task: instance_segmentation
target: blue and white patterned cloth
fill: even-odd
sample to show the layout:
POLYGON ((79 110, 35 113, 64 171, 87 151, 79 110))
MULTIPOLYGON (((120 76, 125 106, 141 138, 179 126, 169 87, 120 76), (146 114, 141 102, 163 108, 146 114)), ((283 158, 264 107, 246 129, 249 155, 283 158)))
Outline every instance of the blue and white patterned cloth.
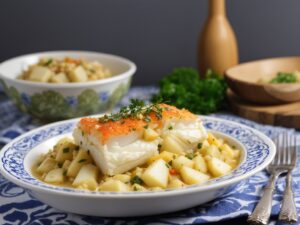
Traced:
MULTIPOLYGON (((0 224, 73 224, 138 224, 204 224, 210 222, 216 222, 238 217, 245 217, 252 211, 260 196, 262 187, 267 183, 267 176, 265 172, 260 172, 246 181, 239 184, 237 188, 219 198, 212 202, 190 209, 174 213, 156 216, 136 218, 121 218, 117 219, 82 216, 63 212, 46 205, 30 196, 24 189, 13 184, 5 179, 0 175, 0 224)), ((15 106, 0 92, 0 147, 7 143, 17 136, 42 124, 28 116, 23 114, 17 110, 15 106)), ((284 128, 261 125, 230 114, 222 113, 211 115, 235 121, 250 126, 259 130, 271 138, 276 136, 281 132, 287 130, 284 128)), ((120 105, 128 104, 130 98, 136 98, 148 100, 152 94, 156 91, 156 88, 150 87, 134 87, 122 100, 120 105)), ((283 191, 285 184, 284 179, 280 177, 274 198, 272 214, 272 219, 275 220, 278 214, 283 191)), ((300 166, 294 172, 294 186, 296 202, 299 211, 300 209, 300 166)))

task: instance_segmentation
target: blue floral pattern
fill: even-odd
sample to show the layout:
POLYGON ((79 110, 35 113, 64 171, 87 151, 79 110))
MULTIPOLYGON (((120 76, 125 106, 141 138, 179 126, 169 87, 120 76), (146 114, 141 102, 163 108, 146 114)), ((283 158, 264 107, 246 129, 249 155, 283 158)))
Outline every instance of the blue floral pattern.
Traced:
POLYGON ((122 83, 115 87, 115 88, 112 92, 106 91, 101 91, 99 92, 93 89, 85 89, 78 95, 65 96, 57 90, 48 90, 35 93, 30 95, 23 92, 19 92, 19 90, 12 86, 8 87, 4 81, 0 79, 1 90, 7 94, 20 110, 34 116, 34 117, 50 121, 54 121, 78 117, 100 113, 103 113, 107 109, 113 108, 128 90, 131 80, 122 83))
MULTIPOLYGON (((182 211, 158 216, 135 218, 120 218, 116 219, 85 216, 77 215, 63 212, 48 206, 30 196, 30 193, 8 181, 0 175, 0 224, 102 224, 194 224, 204 224, 208 222, 220 221, 236 217, 246 216, 252 211, 258 200, 261 193, 262 187, 267 183, 267 176, 265 172, 261 172, 256 174, 247 180, 239 184, 214 201, 203 205, 182 211)), ((39 122, 19 112, 13 104, 4 97, 0 94, 0 121, 0 146, 6 144, 19 135, 31 129, 41 125, 39 122)), ((268 126, 261 125, 226 113, 214 114, 212 116, 238 122, 261 131, 269 137, 273 138, 286 129, 278 127, 268 126)), ((149 88, 133 88, 122 101, 120 105, 128 104, 129 98, 141 98, 145 100, 149 99, 152 93, 156 93, 156 88, 148 87, 149 88)), ((282 193, 284 189, 284 179, 280 177, 274 198, 272 214, 275 217, 279 210, 282 193)), ((293 184, 295 191, 296 204, 300 211, 300 170, 299 165, 294 173, 294 180, 293 184)), ((237 133, 240 131, 236 130, 231 133, 232 136, 239 135, 247 135, 244 133, 237 133)), ((40 140, 41 136, 33 136, 36 140, 40 140)), ((252 147, 258 144, 253 143, 252 147)), ((205 123, 209 127, 210 123, 205 123)), ((294 132, 290 128, 289 132, 294 132)), ((266 148, 262 144, 261 148, 266 148)), ((16 163, 21 163, 17 160, 16 163)))

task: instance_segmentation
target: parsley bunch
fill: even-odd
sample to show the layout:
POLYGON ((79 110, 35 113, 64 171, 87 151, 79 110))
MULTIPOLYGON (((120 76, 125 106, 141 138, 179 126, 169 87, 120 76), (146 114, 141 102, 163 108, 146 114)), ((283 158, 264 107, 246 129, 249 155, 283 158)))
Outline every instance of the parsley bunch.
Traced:
POLYGON ((204 79, 200 79, 198 71, 192 68, 177 68, 170 74, 164 77, 159 83, 160 89, 159 93, 153 96, 152 99, 153 102, 162 101, 168 104, 173 105, 179 108, 185 108, 196 114, 207 114, 212 113, 224 108, 226 104, 226 92, 227 86, 224 79, 220 76, 210 70, 207 71, 204 79))

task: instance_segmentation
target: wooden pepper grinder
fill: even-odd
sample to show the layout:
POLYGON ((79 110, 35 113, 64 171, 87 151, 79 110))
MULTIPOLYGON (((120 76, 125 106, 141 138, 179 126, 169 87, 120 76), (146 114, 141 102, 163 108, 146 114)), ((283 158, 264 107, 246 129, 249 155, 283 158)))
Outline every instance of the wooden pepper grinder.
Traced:
POLYGON ((211 69, 219 74, 223 75, 225 70, 237 64, 238 64, 238 49, 236 40, 234 32, 226 16, 225 4, 225 0, 209 0, 209 14, 207 20, 205 24, 199 40, 198 53, 198 62, 201 75, 205 73, 207 69, 211 69))

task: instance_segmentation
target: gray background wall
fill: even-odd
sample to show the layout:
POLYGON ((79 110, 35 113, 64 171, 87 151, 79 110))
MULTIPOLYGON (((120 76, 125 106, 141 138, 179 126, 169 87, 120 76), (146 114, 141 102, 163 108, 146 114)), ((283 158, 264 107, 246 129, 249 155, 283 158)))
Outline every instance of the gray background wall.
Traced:
MULTIPOLYGON (((207 5, 207 0, 57 0, 53 1, 27 0, 1 0, 0 5, 0 61, 22 54, 47 50, 70 49, 90 50, 111 53, 127 57, 136 62, 138 69, 134 82, 135 85, 141 85, 154 84, 165 74, 170 72, 174 67, 185 66, 196 66, 196 50, 199 33, 206 17, 207 5)), ((267 57, 290 55, 300 55, 300 0, 295 0, 227 0, 227 11, 229 19, 236 33, 239 44, 240 56, 240 61, 245 61, 267 57)))

